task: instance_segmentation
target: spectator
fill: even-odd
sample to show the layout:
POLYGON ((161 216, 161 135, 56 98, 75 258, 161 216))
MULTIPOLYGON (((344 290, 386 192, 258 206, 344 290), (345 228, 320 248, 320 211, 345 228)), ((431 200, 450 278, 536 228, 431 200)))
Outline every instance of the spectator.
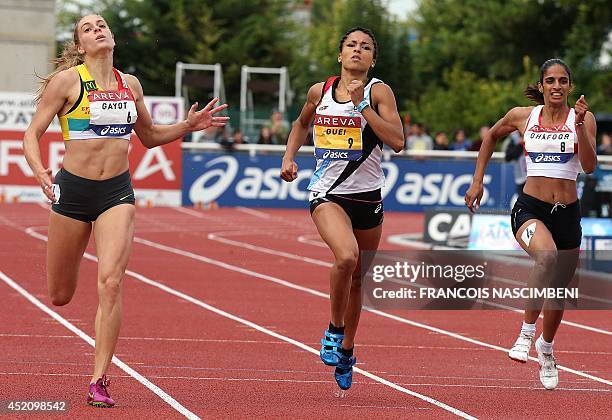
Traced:
POLYGON ((454 140, 451 149, 457 151, 467 151, 471 145, 471 141, 467 138, 463 129, 460 129, 455 132, 453 139, 454 140))
POLYGON ((524 147, 523 138, 520 132, 517 130, 510 134, 505 150, 505 161, 512 163, 514 170, 514 176, 516 187, 516 192, 519 196, 523 192, 523 188, 525 184, 527 177, 526 162, 524 152, 524 147))
POLYGON ((193 138, 194 141, 200 143, 208 143, 217 142, 219 138, 217 128, 218 127, 210 126, 200 133, 202 134, 198 136, 194 135, 193 138))
POLYGON ((468 150, 471 151, 479 151, 482 144, 484 138, 488 133, 491 127, 487 126, 481 126, 479 132, 479 139, 474 142, 469 146, 468 150))
POLYGON ((257 144, 274 144, 273 141, 270 127, 266 126, 262 126, 260 130, 258 139, 257 144))
POLYGON ((406 139, 406 143, 405 147, 410 150, 433 150, 433 142, 432 138, 428 135, 422 123, 416 123, 412 126, 411 135, 406 139))
POLYGON ((240 128, 235 128, 232 135, 231 140, 233 144, 243 144, 248 143, 248 139, 244 136, 240 128))
POLYGON ((610 134, 608 133, 604 133, 601 138, 601 143, 597 148, 597 154, 602 155, 612 155, 612 138, 610 134))
POLYGON ((450 150, 448 137, 446 133, 447 132, 441 131, 437 133, 436 134, 434 140, 434 145, 433 149, 436 150, 450 150))
POLYGON ((271 116, 271 120, 269 124, 269 128, 271 133, 272 141, 273 144, 286 144, 289 131, 289 126, 287 122, 283 118, 282 113, 278 111, 274 111, 271 116))

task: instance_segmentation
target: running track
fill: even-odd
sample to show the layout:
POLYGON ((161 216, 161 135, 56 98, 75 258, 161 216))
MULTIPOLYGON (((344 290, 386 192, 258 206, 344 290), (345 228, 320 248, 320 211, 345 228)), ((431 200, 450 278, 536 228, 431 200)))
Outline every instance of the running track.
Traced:
MULTIPOLYGON (((509 311, 410 311, 363 312, 357 339, 358 368, 352 389, 342 398, 337 397, 331 369, 318 361, 318 341, 328 321, 328 269, 331 253, 322 245, 306 211, 235 209, 202 210, 154 208, 137 210, 136 241, 124 284, 124 320, 114 365, 110 368, 111 394, 119 403, 103 415, 113 418, 197 418, 275 417, 308 418, 322 417, 451 418, 612 418, 612 319, 610 312, 568 312, 555 345, 561 369, 559 387, 553 392, 541 389, 534 359, 525 365, 510 362, 504 351, 515 339, 522 315, 509 311)), ((95 251, 92 242, 81 265, 81 278, 74 300, 66 307, 53 307, 47 297, 44 270, 47 209, 35 204, 0 204, 0 349, 0 400, 68 400, 71 405, 66 418, 91 417, 93 409, 84 404, 92 364, 95 305, 95 251)), ((386 213, 383 236, 422 231, 422 214, 386 213)), ((381 249, 401 249, 383 240, 381 249)))

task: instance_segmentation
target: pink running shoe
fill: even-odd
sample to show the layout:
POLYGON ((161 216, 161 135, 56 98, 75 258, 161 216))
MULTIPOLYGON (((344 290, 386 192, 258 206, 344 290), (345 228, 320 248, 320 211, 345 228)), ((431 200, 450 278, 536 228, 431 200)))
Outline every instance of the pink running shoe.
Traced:
POLYGON ((95 407, 109 408, 114 406, 115 402, 110 396, 108 392, 107 388, 110 384, 110 381, 105 374, 94 383, 90 384, 89 389, 87 400, 87 403, 95 407))

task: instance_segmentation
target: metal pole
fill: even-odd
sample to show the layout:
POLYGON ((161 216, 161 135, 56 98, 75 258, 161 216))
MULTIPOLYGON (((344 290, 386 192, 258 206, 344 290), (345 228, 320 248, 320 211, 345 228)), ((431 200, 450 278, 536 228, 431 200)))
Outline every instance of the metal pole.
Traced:
POLYGON ((220 98, 220 94, 221 74, 221 65, 217 62, 214 67, 214 82, 213 93, 214 97, 220 98))
POLYGON ((286 103, 285 105, 286 93, 287 71, 287 67, 281 67, 279 85, 279 110, 284 116, 285 111, 286 103))
POLYGON ((182 96, 181 91, 182 80, 183 64, 180 60, 176 63, 175 78, 175 95, 176 97, 180 97, 182 96))

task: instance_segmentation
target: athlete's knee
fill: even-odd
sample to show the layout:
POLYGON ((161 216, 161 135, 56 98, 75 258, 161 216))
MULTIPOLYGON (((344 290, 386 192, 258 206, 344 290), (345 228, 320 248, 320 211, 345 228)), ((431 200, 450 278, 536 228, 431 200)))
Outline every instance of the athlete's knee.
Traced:
POLYGON ((352 273, 357 265, 359 255, 358 251, 350 250, 346 250, 339 253, 336 258, 336 265, 339 270, 348 272, 352 273))
POLYGON ((558 254, 557 250, 548 250, 544 251, 537 251, 534 256, 535 264, 541 268, 547 270, 554 268, 557 262, 558 254))
POLYGON ((106 299, 115 299, 119 296, 121 292, 122 284, 123 272, 115 271, 105 272, 101 273, 98 280, 98 289, 100 296, 106 299))
POLYGON ((67 291, 57 290, 50 290, 49 293, 50 298, 51 302, 54 306, 63 306, 69 303, 73 297, 73 293, 65 292, 67 291))

